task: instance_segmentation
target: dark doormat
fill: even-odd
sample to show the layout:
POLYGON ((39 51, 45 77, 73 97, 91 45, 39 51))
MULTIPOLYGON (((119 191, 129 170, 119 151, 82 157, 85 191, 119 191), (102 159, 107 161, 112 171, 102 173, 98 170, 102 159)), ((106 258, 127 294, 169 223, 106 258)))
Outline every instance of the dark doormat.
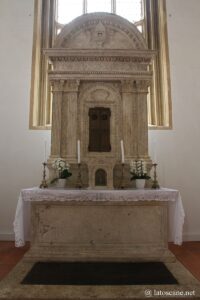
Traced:
POLYGON ((126 263, 104 262, 37 262, 25 277, 21 283, 32 285, 36 284, 49 285, 143 285, 178 284, 178 282, 163 263, 159 262, 126 263))

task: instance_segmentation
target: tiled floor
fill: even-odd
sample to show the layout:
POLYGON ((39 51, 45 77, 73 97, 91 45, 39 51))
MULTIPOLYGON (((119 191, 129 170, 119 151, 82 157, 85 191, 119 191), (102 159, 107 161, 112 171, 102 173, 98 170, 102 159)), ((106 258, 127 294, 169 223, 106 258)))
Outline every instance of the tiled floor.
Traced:
MULTIPOLYGON (((169 245, 170 250, 174 253, 179 261, 199 280, 200 280, 200 242, 186 242, 181 246, 177 246, 171 243, 169 245)), ((14 243, 15 242, 12 242, 0 241, 0 280, 9 273, 12 269, 23 256, 25 253, 29 248, 29 244, 28 243, 25 247, 19 248, 15 248, 14 243)))
POLYGON ((169 244, 169 248, 174 254, 177 258, 200 282, 200 242, 184 242, 182 246, 177 246, 171 243, 169 244))
POLYGON ((14 243, 15 242, 0 241, 0 280, 10 272, 17 263, 23 256, 28 249, 29 247, 28 243, 25 247, 19 248, 15 248, 14 243))

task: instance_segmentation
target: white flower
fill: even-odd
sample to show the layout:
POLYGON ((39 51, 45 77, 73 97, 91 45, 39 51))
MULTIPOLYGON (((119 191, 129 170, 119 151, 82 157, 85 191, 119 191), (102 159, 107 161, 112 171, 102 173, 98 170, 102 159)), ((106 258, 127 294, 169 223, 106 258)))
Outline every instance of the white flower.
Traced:
POLYGON ((136 168, 136 162, 132 160, 130 163, 130 168, 131 172, 135 172, 136 168))
POLYGON ((69 165, 70 164, 66 163, 66 161, 60 158, 59 158, 55 160, 54 160, 52 164, 52 166, 54 169, 59 171, 60 172, 61 172, 66 169, 70 170, 69 169, 69 165))
POLYGON ((65 161, 61 160, 60 159, 59 166, 59 167, 63 168, 67 166, 66 165, 65 161))

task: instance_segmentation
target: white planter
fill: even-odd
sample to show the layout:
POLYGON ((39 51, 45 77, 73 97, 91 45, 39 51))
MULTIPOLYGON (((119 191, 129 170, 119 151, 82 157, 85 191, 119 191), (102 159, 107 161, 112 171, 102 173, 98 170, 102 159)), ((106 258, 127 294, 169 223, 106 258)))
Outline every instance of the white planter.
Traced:
POLYGON ((143 179, 136 179, 136 188, 139 189, 144 189, 145 185, 145 181, 147 180, 143 179))
POLYGON ((66 186, 66 179, 58 179, 56 183, 56 187, 61 188, 65 188, 66 186))

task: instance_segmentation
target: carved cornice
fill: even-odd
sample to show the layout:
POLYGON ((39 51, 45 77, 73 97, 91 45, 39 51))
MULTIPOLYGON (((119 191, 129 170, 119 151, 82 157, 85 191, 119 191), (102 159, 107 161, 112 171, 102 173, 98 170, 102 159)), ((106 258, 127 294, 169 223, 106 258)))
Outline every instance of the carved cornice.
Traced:
POLYGON ((113 57, 109 56, 52 56, 51 59, 52 62, 58 62, 56 61, 63 62, 75 62, 92 61, 111 62, 124 62, 143 63, 148 64, 151 62, 151 58, 149 57, 143 57, 139 56, 131 57, 124 57, 118 56, 113 57))
POLYGON ((121 80, 128 80, 134 79, 151 81, 152 76, 152 72, 151 71, 143 72, 137 72, 139 71, 132 72, 128 72, 108 71, 49 71, 49 77, 50 81, 57 80, 66 80, 70 79, 85 80, 89 79, 90 80, 121 80))
POLYGON ((52 62, 61 61, 80 62, 85 61, 120 62, 130 62, 139 63, 150 64, 153 57, 156 53, 155 51, 149 50, 143 50, 139 51, 133 50, 117 50, 104 49, 103 51, 98 49, 88 49, 86 50, 82 49, 78 50, 64 49, 57 48, 59 49, 45 49, 44 51, 45 55, 47 55, 52 62))

